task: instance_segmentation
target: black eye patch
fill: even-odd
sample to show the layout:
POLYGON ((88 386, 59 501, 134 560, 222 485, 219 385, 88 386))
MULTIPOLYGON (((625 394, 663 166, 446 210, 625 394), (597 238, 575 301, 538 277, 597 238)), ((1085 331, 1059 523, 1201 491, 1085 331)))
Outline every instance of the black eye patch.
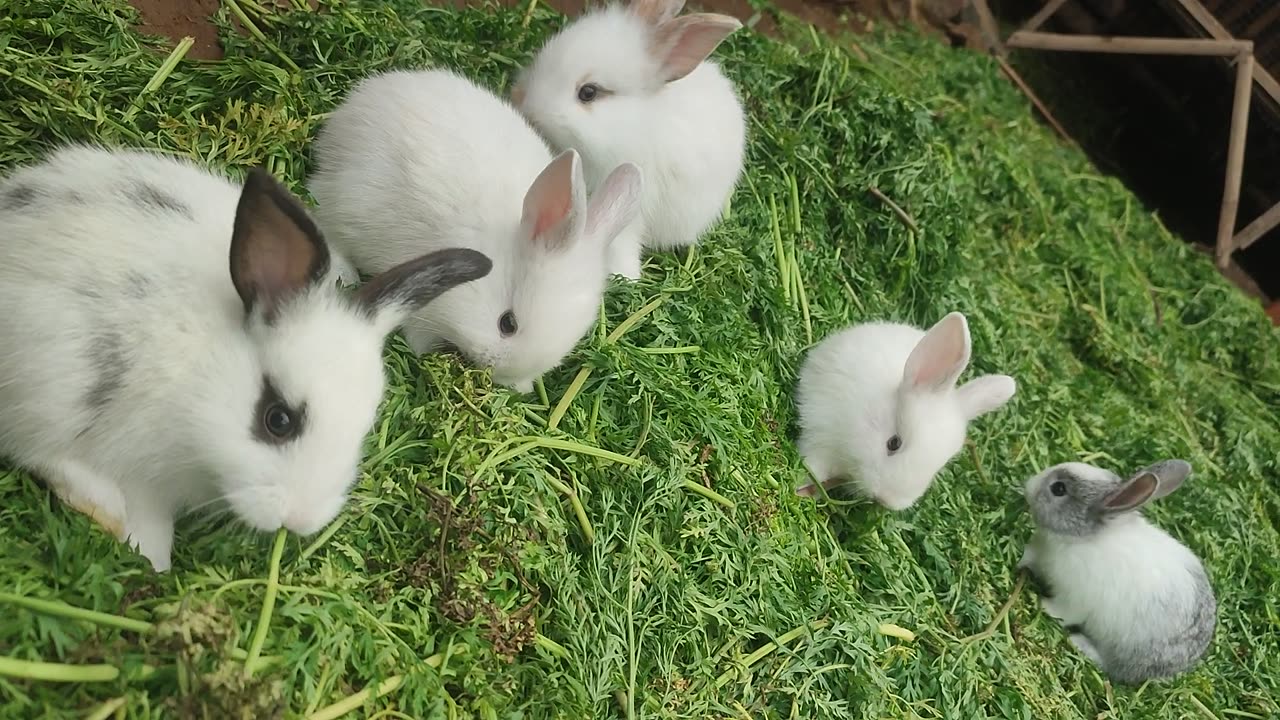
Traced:
POLYGON ((261 391, 255 407, 251 425, 251 433, 258 441, 275 445, 282 445, 295 439, 303 432, 307 417, 307 408, 305 402, 294 408, 286 402, 269 378, 264 376, 261 391))

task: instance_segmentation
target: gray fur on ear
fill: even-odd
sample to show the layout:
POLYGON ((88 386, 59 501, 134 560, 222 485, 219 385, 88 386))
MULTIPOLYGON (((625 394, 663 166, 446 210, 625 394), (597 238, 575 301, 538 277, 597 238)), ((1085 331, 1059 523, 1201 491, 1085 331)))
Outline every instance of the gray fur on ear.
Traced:
POLYGON ((1158 485, 1151 499, 1158 499, 1168 495, 1180 487, 1183 483, 1192 473, 1192 466, 1188 462, 1178 459, 1166 459, 1141 470, 1137 474, 1149 473, 1156 478, 1158 485))
POLYGON ((449 248, 424 255, 396 266, 374 277, 361 287, 356 296, 357 302, 384 332, 389 332, 406 318, 445 292, 461 284, 482 278, 492 270, 492 261, 484 254, 471 249, 449 248))

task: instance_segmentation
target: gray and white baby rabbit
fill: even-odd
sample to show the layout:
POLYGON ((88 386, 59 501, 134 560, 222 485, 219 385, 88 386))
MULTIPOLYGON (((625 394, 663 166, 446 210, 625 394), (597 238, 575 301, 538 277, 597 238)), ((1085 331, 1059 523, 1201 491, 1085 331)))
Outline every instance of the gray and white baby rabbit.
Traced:
POLYGON ((170 568, 174 521, 184 511, 224 505, 252 528, 312 534, 331 521, 342 508, 383 393, 383 338, 409 315, 449 288, 485 276, 491 262, 477 251, 450 249, 416 259, 375 278, 352 298, 340 293, 330 268, 329 249, 299 202, 264 171, 253 170, 242 187, 184 161, 146 152, 70 146, 0 182, 0 453, 43 479, 58 496, 137 548, 159 572, 170 568))
POLYGON ((515 83, 511 97, 516 106, 557 149, 575 149, 582 155, 586 181, 593 190, 619 162, 638 164, 645 177, 641 214, 610 246, 610 272, 634 279, 641 275, 641 247, 660 249, 692 245, 720 216, 743 170, 746 132, 745 113, 733 85, 709 55, 742 24, 731 16, 708 13, 679 15, 685 0, 631 0, 590 10, 547 41, 515 83))
POLYGON ((1189 549, 1145 519, 1139 509, 1148 502, 1174 492, 1191 473, 1191 466, 1182 460, 1167 460, 1145 468, 1126 480, 1109 471, 1081 463, 1059 464, 1028 480, 1024 493, 1038 527, 1019 564, 1041 585, 1043 609, 1064 625, 1073 644, 1116 682, 1136 685, 1150 679, 1170 677, 1193 667, 1205 653, 1214 634, 1217 608, 1214 593, 1200 560, 1189 549))
POLYGON ((519 113, 492 92, 451 71, 389 71, 361 81, 327 120, 313 146, 317 168, 310 181, 319 225, 340 252, 361 272, 379 272, 428 250, 457 245, 477 249, 493 259, 494 271, 486 278, 448 293, 406 324, 405 334, 414 352, 425 353, 452 345, 477 366, 491 367, 495 382, 528 393, 541 375, 557 366, 594 324, 608 279, 606 258, 611 242, 637 214, 643 179, 634 164, 618 164, 589 199, 578 153, 570 150, 555 156, 519 113))

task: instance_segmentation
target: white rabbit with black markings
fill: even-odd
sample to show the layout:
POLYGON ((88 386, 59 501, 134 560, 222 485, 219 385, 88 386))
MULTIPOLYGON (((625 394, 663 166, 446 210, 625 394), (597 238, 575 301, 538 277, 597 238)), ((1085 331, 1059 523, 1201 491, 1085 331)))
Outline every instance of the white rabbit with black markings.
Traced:
MULTIPOLYGON (((857 325, 829 336, 810 351, 800 370, 796 393, 800 425, 799 450, 814 479, 828 489, 850 481, 864 494, 894 511, 910 507, 926 492, 936 474, 962 449, 970 420, 1003 406, 1016 392, 1016 382, 1007 375, 984 375, 956 388, 957 380, 969 363, 971 344, 967 320, 957 311, 946 316, 926 332, 906 324, 876 322, 857 325)), ((797 494, 810 497, 820 492, 812 479, 798 486, 797 494)))
POLYGON ((321 228, 359 272, 377 272, 430 249, 456 245, 481 250, 494 260, 494 270, 488 278, 447 293, 407 324, 405 333, 414 352, 425 353, 453 345, 475 364, 493 369, 494 381, 528 393, 538 377, 557 366, 594 324, 608 279, 605 257, 611 242, 636 215, 643 181, 635 165, 619 163, 588 201, 579 155, 569 150, 553 158, 546 144, 517 112, 497 96, 451 71, 391 71, 362 80, 327 120, 314 145, 317 168, 309 182, 321 228))
POLYGON ((58 496, 137 548, 159 572, 170 568, 174 521, 184 511, 228 506, 242 522, 265 531, 283 527, 303 535, 318 531, 337 515, 356 476, 364 441, 383 395, 383 340, 403 319, 446 289, 482 277, 491 265, 481 253, 453 249, 413 260, 374 279, 353 297, 340 293, 330 269, 328 248, 298 201, 263 171, 251 170, 242 187, 187 162, 148 152, 70 146, 34 165, 17 169, 0 184, 0 454, 42 478, 58 496))
POLYGON ((692 245, 721 215, 742 172, 747 129, 741 99, 716 62, 706 59, 727 36, 742 26, 737 19, 725 15, 700 13, 678 16, 685 0, 633 0, 628 5, 614 4, 584 14, 548 40, 512 87, 512 101, 556 148, 574 148, 582 154, 588 185, 594 189, 619 162, 637 163, 646 178, 641 215, 612 245, 610 270, 632 280, 641 276, 641 247, 660 249, 692 245))
POLYGON ((1182 460, 1167 460, 1142 469, 1126 480, 1105 469, 1074 462, 1057 465, 1029 479, 1024 494, 1038 527, 1018 566, 1030 573, 1042 596, 1042 608, 1065 626, 1072 643, 1116 682, 1134 685, 1150 680, 1170 677, 1192 668, 1206 652, 1215 632, 1217 606, 1213 590, 1201 561, 1191 550, 1141 516, 1140 507, 1175 491, 1191 473, 1191 466, 1182 460))

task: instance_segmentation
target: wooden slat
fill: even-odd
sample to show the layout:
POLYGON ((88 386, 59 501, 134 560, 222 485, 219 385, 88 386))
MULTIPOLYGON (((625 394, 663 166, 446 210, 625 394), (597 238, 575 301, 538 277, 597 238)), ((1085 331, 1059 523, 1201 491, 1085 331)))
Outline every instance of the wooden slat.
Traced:
MULTIPOLYGON (((1198 0, 1177 0, 1180 5, 1213 37, 1220 40, 1226 40, 1234 37, 1198 0)), ((1254 69, 1254 80, 1265 90, 1275 103, 1280 104, 1280 83, 1266 68, 1255 64, 1254 69)), ((1244 0, 1234 0, 1239 4, 1244 0)))
POLYGON ((1245 0, 1237 0, 1222 11, 1222 23, 1229 26, 1234 25, 1244 16, 1255 7, 1245 0))
POLYGON ((1244 34, 1247 38, 1258 40, 1257 36, 1270 24, 1280 19, 1280 3, 1276 3, 1270 9, 1265 11, 1246 28, 1244 34))
POLYGON ((1232 242, 1234 249, 1240 250, 1248 247, 1273 229, 1280 225, 1280 201, 1236 235, 1232 242))
POLYGON ((1220 268, 1226 268, 1234 249, 1233 242, 1238 211, 1240 189, 1242 178, 1253 78, 1254 59, 1251 51, 1239 55, 1230 130, 1224 193, 1220 215, 1216 248, 1217 260, 1220 268))
POLYGON ((1082 35, 1037 32, 1017 31, 1006 41, 1008 46, 1029 49, 1109 53, 1233 57, 1247 52, 1252 59, 1252 42, 1247 40, 1194 39, 1082 35))

